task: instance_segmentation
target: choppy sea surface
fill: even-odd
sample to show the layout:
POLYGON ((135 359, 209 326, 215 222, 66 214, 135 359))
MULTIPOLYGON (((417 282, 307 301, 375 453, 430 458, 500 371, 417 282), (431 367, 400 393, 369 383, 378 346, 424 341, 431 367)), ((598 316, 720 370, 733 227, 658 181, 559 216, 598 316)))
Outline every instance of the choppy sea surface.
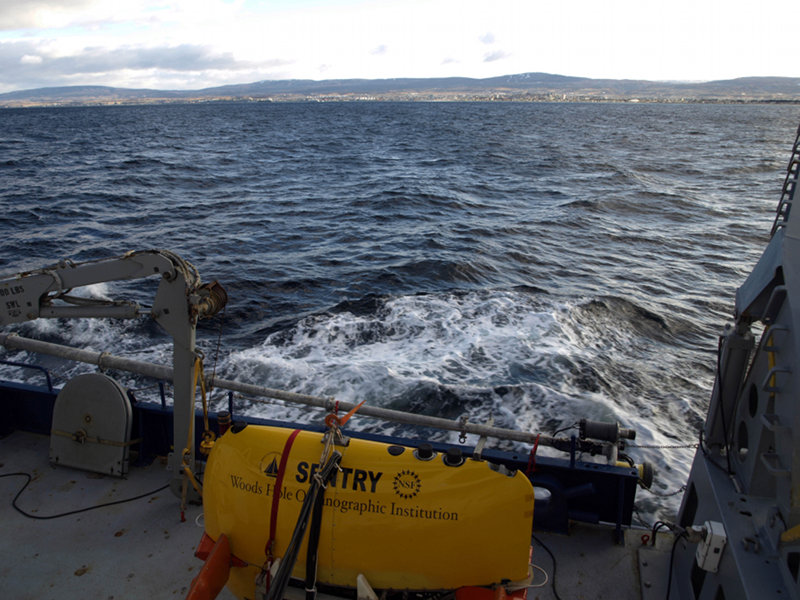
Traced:
MULTIPOLYGON (((799 106, 766 105, 419 103, 221 104, 0 110, 0 274, 47 266, 62 258, 89 260, 141 249, 166 248, 195 263, 205 281, 219 279, 231 298, 223 315, 200 324, 198 342, 218 375, 277 388, 445 416, 546 433, 570 426, 582 418, 616 420, 639 433, 631 454, 656 465, 655 495, 640 491, 636 505, 644 521, 675 514, 681 495, 666 496, 685 483, 713 381, 717 337, 731 316, 734 295, 767 242, 800 113, 799 106)), ((168 364, 171 342, 151 321, 43 320, 15 327, 23 335, 168 364)), ((91 286, 87 294, 151 302, 157 280, 91 286)), ((58 382, 92 368, 1 349, 0 359, 38 362, 52 369, 58 382)), ((308 410, 239 399, 249 414, 303 420, 308 410)), ((394 427, 356 416, 353 426, 391 432, 394 427)), ((3 366, 0 376, 19 380, 27 375, 3 366)), ((122 373, 122 382, 137 388, 147 385, 122 373)))

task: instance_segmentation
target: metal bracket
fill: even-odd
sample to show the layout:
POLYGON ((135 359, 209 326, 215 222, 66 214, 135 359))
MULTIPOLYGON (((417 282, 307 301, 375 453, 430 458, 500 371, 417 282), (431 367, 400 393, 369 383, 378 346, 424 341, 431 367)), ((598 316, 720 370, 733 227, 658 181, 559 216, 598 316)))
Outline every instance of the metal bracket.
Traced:
MULTIPOLYGON (((473 459, 478 460, 482 460, 482 453, 487 441, 487 436, 482 435, 479 439, 474 449, 473 454, 473 459)), ((489 415, 491 416, 486 424, 490 427, 494 425, 494 419, 493 415, 489 415)))

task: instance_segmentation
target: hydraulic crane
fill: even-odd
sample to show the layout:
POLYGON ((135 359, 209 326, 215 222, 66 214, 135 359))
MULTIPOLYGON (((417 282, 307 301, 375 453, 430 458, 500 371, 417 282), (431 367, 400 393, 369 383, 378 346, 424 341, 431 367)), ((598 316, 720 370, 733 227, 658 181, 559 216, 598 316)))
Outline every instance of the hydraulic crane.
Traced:
POLYGON ((203 284, 195 267, 174 253, 162 250, 131 251, 119 257, 76 263, 66 260, 44 268, 20 273, 0 280, 0 326, 43 318, 111 318, 130 319, 146 315, 147 311, 135 302, 100 300, 70 295, 73 289, 93 284, 160 276, 161 280, 149 315, 173 338, 174 439, 175 451, 169 456, 169 465, 173 474, 171 484, 174 493, 180 494, 184 462, 195 472, 195 445, 190 443, 188 456, 182 456, 177 446, 191 434, 194 415, 195 396, 194 367, 198 355, 196 348, 196 326, 199 319, 216 315, 225 305, 228 299, 224 289, 216 282, 203 284))

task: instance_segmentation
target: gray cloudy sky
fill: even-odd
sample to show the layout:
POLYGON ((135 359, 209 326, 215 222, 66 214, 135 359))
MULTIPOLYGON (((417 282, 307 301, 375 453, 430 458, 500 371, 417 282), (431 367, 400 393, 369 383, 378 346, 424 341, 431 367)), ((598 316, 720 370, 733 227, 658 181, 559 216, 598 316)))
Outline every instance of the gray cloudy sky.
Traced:
POLYGON ((725 1, 709 0, 573 0, 566 2, 531 0, 259 0, 0 0, 0 92, 47 86, 80 85, 189 89, 270 79, 302 78, 481 77, 536 71, 576 76, 662 80, 705 80, 752 76, 800 76, 793 25, 800 15, 798 0, 725 1))

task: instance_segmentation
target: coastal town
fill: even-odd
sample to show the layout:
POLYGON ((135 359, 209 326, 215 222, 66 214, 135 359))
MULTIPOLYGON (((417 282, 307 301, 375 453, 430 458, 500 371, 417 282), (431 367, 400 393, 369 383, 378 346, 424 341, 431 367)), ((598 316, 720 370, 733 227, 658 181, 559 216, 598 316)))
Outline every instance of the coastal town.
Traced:
POLYGON ((167 104, 172 103, 247 102, 583 102, 670 103, 800 103, 800 78, 757 77, 708 82, 665 82, 626 80, 604 80, 535 73, 528 73, 488 79, 451 78, 431 79, 326 80, 275 80, 194 90, 158 90, 118 88, 102 86, 75 86, 26 90, 0 94, 0 107, 167 104))

